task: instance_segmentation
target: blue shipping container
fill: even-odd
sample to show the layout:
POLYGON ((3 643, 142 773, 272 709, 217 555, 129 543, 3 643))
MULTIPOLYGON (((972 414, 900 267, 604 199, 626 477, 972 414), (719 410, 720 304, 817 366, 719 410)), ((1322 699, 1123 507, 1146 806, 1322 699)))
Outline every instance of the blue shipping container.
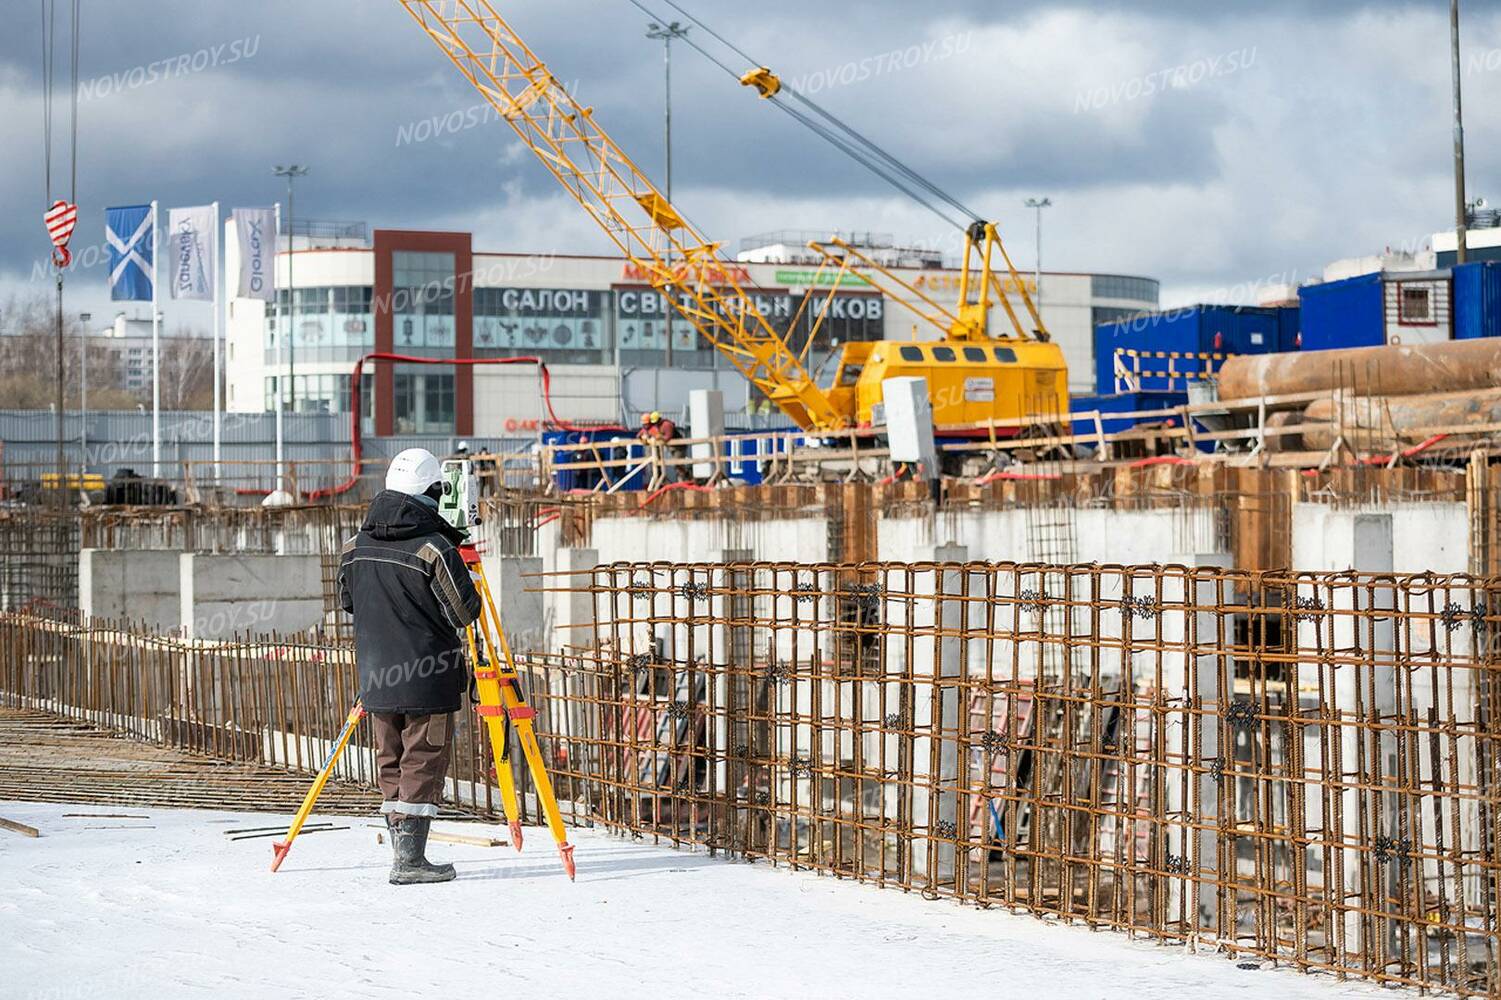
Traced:
POLYGON ((1459 339, 1476 339, 1484 337, 1501 336, 1501 262, 1484 261, 1455 266, 1453 270, 1454 320, 1454 338, 1459 339))
POLYGON ((1114 362, 1118 356, 1127 371, 1142 373, 1135 388, 1145 392, 1182 392, 1197 378, 1219 370, 1224 356, 1278 352, 1282 335, 1279 310, 1273 308, 1203 305, 1100 324, 1095 335, 1096 390, 1099 395, 1113 395, 1128 388, 1117 384, 1114 362))
POLYGON ((1322 350, 1383 345, 1385 341, 1384 292, 1381 274, 1369 274, 1341 280, 1305 286, 1299 290, 1303 351, 1322 350))

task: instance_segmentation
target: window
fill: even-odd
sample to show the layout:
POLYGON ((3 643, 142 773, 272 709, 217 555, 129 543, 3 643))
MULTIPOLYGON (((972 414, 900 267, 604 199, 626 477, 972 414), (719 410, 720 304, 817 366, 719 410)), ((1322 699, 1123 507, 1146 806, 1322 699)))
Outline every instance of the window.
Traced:
MULTIPOLYGON (((323 286, 296 289, 296 318, 291 327, 293 334, 285 344, 297 362, 335 362, 352 361, 373 349, 374 337, 372 310, 373 290, 370 286, 323 286)), ((284 289, 278 292, 277 301, 267 307, 267 334, 264 342, 266 363, 275 365, 277 358, 277 337, 288 325, 289 293, 284 289)))
POLYGON ((1017 357, 1014 350, 1006 347, 994 346, 992 351, 996 361, 1007 364, 1013 364, 1017 362, 1017 357))
POLYGON ((839 374, 838 385, 846 388, 855 386, 858 382, 863 369, 863 364, 852 362, 842 366, 839 374))
MULTIPOLYGON (((292 386, 296 391, 296 411, 302 413, 348 413, 351 406, 350 391, 350 376, 339 374, 297 375, 292 386)), ((374 374, 367 372, 362 375, 361 408, 367 418, 373 415, 374 374)), ((277 407, 277 377, 271 376, 265 379, 265 410, 274 411, 277 407)), ((283 405, 289 405, 291 400, 283 400, 283 405)))
POLYGON ((1398 284, 1399 318, 1400 323, 1420 325, 1434 323, 1431 288, 1398 284))
POLYGON ((900 356, 904 361, 913 362, 919 362, 923 361, 923 352, 919 347, 913 346, 904 346, 899 349, 900 356))
POLYGON ((394 413, 396 434, 454 433, 454 376, 450 373, 419 373, 398 371, 394 377, 394 413))
POLYGON ((937 346, 932 349, 932 354, 935 361, 942 362, 954 362, 956 359, 955 351, 951 348, 946 346, 937 346))
POLYGON ((455 344, 455 255, 451 253, 397 251, 392 254, 393 284, 391 310, 393 315, 394 343, 398 351, 438 356, 452 355, 455 344))
POLYGON ((963 350, 964 357, 967 362, 982 363, 986 362, 987 358, 983 349, 976 347, 965 347, 963 350))
POLYGON ((1123 299, 1147 303, 1156 308, 1159 298, 1159 282, 1153 279, 1114 275, 1091 275, 1091 297, 1097 299, 1123 299))

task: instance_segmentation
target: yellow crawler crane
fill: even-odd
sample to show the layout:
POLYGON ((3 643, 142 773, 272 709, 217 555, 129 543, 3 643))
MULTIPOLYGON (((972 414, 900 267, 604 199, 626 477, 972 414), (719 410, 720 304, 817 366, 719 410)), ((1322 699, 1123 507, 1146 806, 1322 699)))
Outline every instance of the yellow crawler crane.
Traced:
MULTIPOLYGON (((649 282, 728 361, 803 429, 830 432, 879 422, 880 379, 906 373, 929 376, 936 423, 945 430, 996 420, 1005 431, 1037 412, 1053 416, 1066 410, 1066 371, 1061 352, 1049 342, 1024 287, 1019 289, 1041 336, 1028 340, 1008 302, 1005 307, 1017 330, 1016 338, 991 339, 986 328, 990 294, 1002 291, 990 270, 990 254, 1000 242, 989 224, 967 233, 964 288, 944 332, 946 339, 983 342, 990 359, 944 362, 931 341, 844 344, 833 383, 820 386, 806 365, 812 334, 801 353, 761 314, 718 244, 697 231, 594 120, 592 108, 580 105, 488 0, 398 0, 423 30, 649 282), (976 250, 983 258, 978 278, 971 282, 970 261, 976 250), (967 301, 973 288, 980 301, 967 301)), ((745 73, 740 80, 768 99, 782 91, 781 82, 764 66, 745 73)), ((862 263, 844 260, 842 269, 862 263)))

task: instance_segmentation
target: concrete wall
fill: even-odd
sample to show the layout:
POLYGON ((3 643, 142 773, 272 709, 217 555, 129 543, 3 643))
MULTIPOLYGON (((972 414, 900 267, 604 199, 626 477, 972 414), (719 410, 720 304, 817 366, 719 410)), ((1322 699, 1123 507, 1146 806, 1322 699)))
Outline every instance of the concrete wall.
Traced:
POLYGON ((1292 566, 1299 570, 1415 573, 1432 572, 1444 574, 1469 572, 1469 514, 1465 503, 1413 503, 1343 507, 1301 502, 1293 507, 1292 566), (1372 514, 1391 518, 1391 551, 1365 552, 1357 547, 1354 532, 1357 519, 1372 514))
POLYGON ((323 621, 324 609, 321 557, 317 555, 236 555, 185 553, 179 554, 180 603, 179 622, 186 637, 206 639, 231 638, 237 633, 277 632, 286 633, 313 627, 323 621))
MULTIPOLYGON (((880 560, 905 561, 931 558, 934 546, 957 545, 965 547, 972 561, 1144 564, 1182 562, 1181 555, 1225 552, 1215 510, 1204 508, 1186 508, 1177 510, 1116 511, 1112 510, 1026 509, 949 511, 927 518, 880 518, 877 524, 877 553, 880 560)), ((762 558, 802 559, 799 555, 762 556, 762 558)))
POLYGON ((180 552, 173 550, 113 550, 84 548, 80 551, 79 574, 79 606, 84 616, 120 620, 142 621, 151 626, 165 630, 180 625, 180 552))

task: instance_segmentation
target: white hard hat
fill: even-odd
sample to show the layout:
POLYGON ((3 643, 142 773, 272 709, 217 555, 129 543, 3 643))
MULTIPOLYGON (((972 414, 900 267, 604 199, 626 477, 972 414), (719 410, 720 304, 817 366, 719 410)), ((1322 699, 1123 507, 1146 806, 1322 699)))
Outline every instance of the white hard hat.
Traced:
POLYGON ((422 494, 441 477, 441 465, 431 452, 422 448, 410 448, 401 452, 391 460, 385 479, 385 488, 414 496, 422 494))

